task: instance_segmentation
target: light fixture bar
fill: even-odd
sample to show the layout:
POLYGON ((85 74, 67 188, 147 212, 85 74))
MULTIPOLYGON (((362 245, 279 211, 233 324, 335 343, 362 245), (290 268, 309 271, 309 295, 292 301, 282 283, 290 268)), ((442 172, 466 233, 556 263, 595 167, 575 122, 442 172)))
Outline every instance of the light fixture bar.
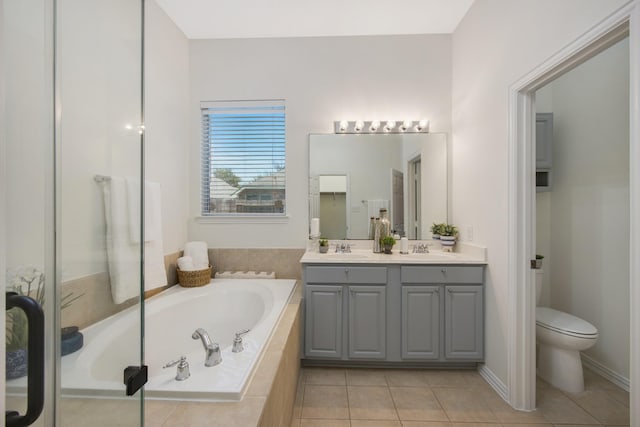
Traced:
POLYGON ((414 133, 429 133, 429 120, 407 120, 397 121, 393 120, 381 121, 376 120, 368 121, 357 120, 355 121, 348 121, 344 120, 338 121, 334 121, 334 132, 337 134, 391 134, 414 133))

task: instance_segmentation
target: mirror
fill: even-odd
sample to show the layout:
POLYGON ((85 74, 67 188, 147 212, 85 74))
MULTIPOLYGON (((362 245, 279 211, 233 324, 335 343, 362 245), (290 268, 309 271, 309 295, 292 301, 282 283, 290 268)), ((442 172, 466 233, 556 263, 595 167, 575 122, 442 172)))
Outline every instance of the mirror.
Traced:
POLYGON ((320 217, 320 234, 327 239, 368 239, 370 218, 380 216, 379 209, 387 208, 393 231, 410 239, 431 239, 430 227, 432 223, 447 222, 448 189, 447 182, 447 145, 446 134, 440 133, 426 134, 311 134, 309 153, 310 191, 310 218, 320 217))

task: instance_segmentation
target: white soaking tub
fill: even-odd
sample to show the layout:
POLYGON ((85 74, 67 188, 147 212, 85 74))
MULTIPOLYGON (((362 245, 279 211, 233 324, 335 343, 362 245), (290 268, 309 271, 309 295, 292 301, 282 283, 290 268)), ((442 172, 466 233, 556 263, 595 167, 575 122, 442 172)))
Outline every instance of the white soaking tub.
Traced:
MULTIPOLYGON (((165 399, 219 401, 241 399, 254 369, 286 305, 296 280, 214 279, 210 284, 196 288, 186 288, 175 286, 145 302, 145 363, 148 367, 149 380, 145 387, 145 397, 165 399), (204 367, 205 351, 201 341, 192 339, 192 333, 198 328, 206 329, 213 343, 219 343, 223 362, 213 367, 204 367), (176 367, 162 369, 167 362, 177 359, 186 355, 191 375, 186 381, 175 381, 176 367), (235 354, 231 350, 235 333, 244 329, 251 329, 243 338, 244 351, 235 354)), ((85 346, 78 352, 62 357, 61 368, 62 391, 64 395, 124 397, 123 370, 127 365, 136 365, 135 353, 139 347, 138 341, 139 307, 133 307, 82 330, 85 346)))

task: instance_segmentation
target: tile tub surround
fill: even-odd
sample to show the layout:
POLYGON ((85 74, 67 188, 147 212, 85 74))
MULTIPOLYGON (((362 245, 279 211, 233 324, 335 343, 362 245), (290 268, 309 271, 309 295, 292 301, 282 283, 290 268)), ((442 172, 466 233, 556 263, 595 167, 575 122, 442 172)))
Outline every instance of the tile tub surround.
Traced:
POLYGON ((304 249, 262 248, 209 248, 209 258, 215 271, 264 271, 268 272, 275 271, 277 279, 293 279, 300 280, 302 276, 302 271, 299 262, 305 251, 304 249))
MULTIPOLYGON (((82 329, 121 311, 137 303, 136 297, 121 304, 114 304, 111 294, 109 275, 106 271, 65 282, 62 286, 64 295, 72 291, 75 296, 84 294, 69 307, 62 311, 62 326, 68 326, 74 325, 82 329)), ((145 292, 145 299, 164 291, 177 283, 176 265, 180 252, 165 255, 164 259, 168 285, 145 292)))
POLYGON ((538 378, 538 409, 532 412, 515 411, 495 393, 474 370, 443 370, 332 368, 312 368, 306 367, 302 369, 291 427, 321 426, 326 427, 333 426, 360 427, 367 426, 414 427, 513 426, 533 426, 537 427, 579 425, 599 426, 612 425, 620 426, 629 425, 629 394, 591 371, 585 370, 585 393, 563 393, 538 378))

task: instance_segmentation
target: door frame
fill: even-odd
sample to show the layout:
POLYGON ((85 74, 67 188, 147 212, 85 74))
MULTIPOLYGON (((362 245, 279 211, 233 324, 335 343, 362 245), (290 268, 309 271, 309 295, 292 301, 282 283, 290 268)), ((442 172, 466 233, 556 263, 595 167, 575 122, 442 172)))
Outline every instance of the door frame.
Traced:
MULTIPOLYGON (((632 308, 640 305, 640 124, 637 119, 640 113, 640 8, 637 0, 632 0, 509 87, 509 124, 508 147, 509 151, 508 276, 509 299, 507 349, 508 371, 508 401, 515 409, 534 411, 536 400, 535 343, 535 271, 530 269, 529 261, 535 254, 535 143, 534 135, 535 113, 535 91, 628 35, 630 47, 630 207, 630 303, 632 308)), ((640 398, 640 338, 640 312, 632 309, 630 313, 630 390, 631 402, 640 398)), ((631 407, 631 426, 640 423, 640 407, 631 407)))

